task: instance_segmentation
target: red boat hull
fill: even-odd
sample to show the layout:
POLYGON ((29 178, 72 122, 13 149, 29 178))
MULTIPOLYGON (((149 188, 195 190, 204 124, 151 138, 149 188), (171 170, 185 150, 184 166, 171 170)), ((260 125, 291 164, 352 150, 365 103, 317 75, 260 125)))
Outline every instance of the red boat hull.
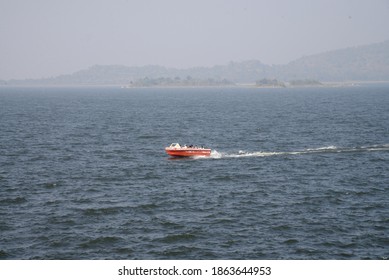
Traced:
POLYGON ((169 148, 165 148, 166 153, 171 156, 179 157, 183 157, 202 156, 210 156, 211 152, 211 149, 193 148, 173 148, 167 147, 169 148))

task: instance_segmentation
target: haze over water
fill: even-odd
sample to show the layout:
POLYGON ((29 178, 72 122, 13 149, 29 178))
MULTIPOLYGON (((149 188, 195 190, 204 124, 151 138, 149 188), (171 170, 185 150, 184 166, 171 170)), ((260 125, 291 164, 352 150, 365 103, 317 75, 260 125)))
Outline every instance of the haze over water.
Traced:
POLYGON ((120 65, 133 66, 156 65, 179 68, 187 68, 201 66, 225 65, 232 61, 259 60, 266 64, 286 64, 301 57, 333 50, 381 42, 389 40, 389 2, 384 0, 357 1, 347 0, 299 0, 295 1, 281 0, 211 0, 185 0, 130 0, 82 0, 55 1, 39 0, 35 1, 18 0, 14 1, 2 1, 0 5, 0 80, 52 77, 71 73, 97 65, 120 65))

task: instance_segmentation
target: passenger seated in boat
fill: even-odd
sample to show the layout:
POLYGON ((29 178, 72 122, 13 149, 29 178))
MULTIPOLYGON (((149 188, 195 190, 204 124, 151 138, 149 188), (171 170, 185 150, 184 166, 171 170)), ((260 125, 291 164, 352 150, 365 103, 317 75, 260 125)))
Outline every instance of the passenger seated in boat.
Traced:
POLYGON ((181 148, 180 144, 178 143, 173 143, 169 146, 172 148, 181 148))

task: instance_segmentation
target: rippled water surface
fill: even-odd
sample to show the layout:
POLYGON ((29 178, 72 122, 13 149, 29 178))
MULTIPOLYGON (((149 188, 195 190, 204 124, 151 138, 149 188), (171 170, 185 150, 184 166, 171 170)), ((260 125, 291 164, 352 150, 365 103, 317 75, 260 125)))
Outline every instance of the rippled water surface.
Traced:
POLYGON ((19 88, 0 87, 0 259, 388 259, 389 252, 389 84, 337 88, 273 89, 228 88, 224 89, 126 89, 104 87, 92 88, 19 88), (164 153, 164 147, 172 142, 205 145, 214 149, 210 158, 173 159, 164 153))

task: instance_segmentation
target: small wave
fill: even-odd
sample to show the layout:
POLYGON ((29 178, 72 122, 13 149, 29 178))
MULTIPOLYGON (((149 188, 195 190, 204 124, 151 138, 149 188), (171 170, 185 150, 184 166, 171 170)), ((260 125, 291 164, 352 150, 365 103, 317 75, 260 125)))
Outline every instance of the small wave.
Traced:
POLYGON ((145 140, 152 139, 156 139, 160 137, 156 135, 141 135, 137 137, 140 139, 147 139, 145 140))
POLYGON ((47 182, 42 184, 44 188, 50 189, 53 188, 57 187, 57 183, 55 182, 47 182))
POLYGON ((99 237, 92 239, 89 240, 80 244, 79 246, 82 248, 90 248, 103 247, 110 246, 117 243, 117 242, 121 241, 121 238, 112 236, 102 236, 104 237, 99 237))
MULTIPOLYGON (((169 258, 178 259, 185 257, 183 256, 188 256, 188 251, 192 255, 196 256, 196 252, 200 251, 199 247, 193 246, 187 246, 167 247, 163 246, 162 248, 164 248, 163 251, 155 251, 156 254, 160 254, 165 257, 169 258)), ((214 259, 216 258, 216 256, 207 252, 203 252, 205 258, 214 259)), ((195 257, 189 257, 192 258, 197 258, 195 257)))
POLYGON ((2 204, 6 205, 21 204, 27 202, 26 198, 22 197, 16 197, 14 198, 9 198, 1 199, 0 201, 0 205, 2 204))
POLYGON ((2 250, 0 250, 0 259, 2 259, 2 260, 7 258, 8 256, 9 258, 9 255, 6 251, 2 250))
POLYGON ((94 216, 107 215, 111 215, 119 213, 123 208, 124 207, 107 207, 103 208, 90 208, 84 209, 82 210, 84 215, 89 216, 94 216))
POLYGON ((184 225, 181 225, 181 224, 170 221, 161 221, 160 223, 162 227, 170 229, 180 229, 184 228, 184 225))
POLYGON ((168 235, 164 237, 159 239, 160 242, 167 243, 173 243, 183 241, 187 241, 194 240, 196 237, 196 235, 192 233, 181 233, 177 234, 174 234, 168 235))
POLYGON ((288 245, 292 245, 300 242, 296 239, 287 239, 289 240, 285 240, 283 243, 288 245))
POLYGON ((134 207, 142 210, 151 210, 159 207, 158 206, 158 205, 154 203, 144 203, 146 204, 142 204, 134 207))
POLYGON ((281 152, 273 151, 268 152, 264 151, 260 151, 248 152, 240 149, 237 153, 227 153, 219 152, 215 150, 211 152, 211 156, 207 157, 212 159, 231 158, 257 157, 264 157, 284 155, 299 155, 319 153, 341 153, 364 152, 389 151, 389 144, 384 144, 382 145, 374 145, 355 147, 338 147, 334 145, 327 146, 315 148, 308 148, 303 150, 293 151, 279 151, 281 152))

